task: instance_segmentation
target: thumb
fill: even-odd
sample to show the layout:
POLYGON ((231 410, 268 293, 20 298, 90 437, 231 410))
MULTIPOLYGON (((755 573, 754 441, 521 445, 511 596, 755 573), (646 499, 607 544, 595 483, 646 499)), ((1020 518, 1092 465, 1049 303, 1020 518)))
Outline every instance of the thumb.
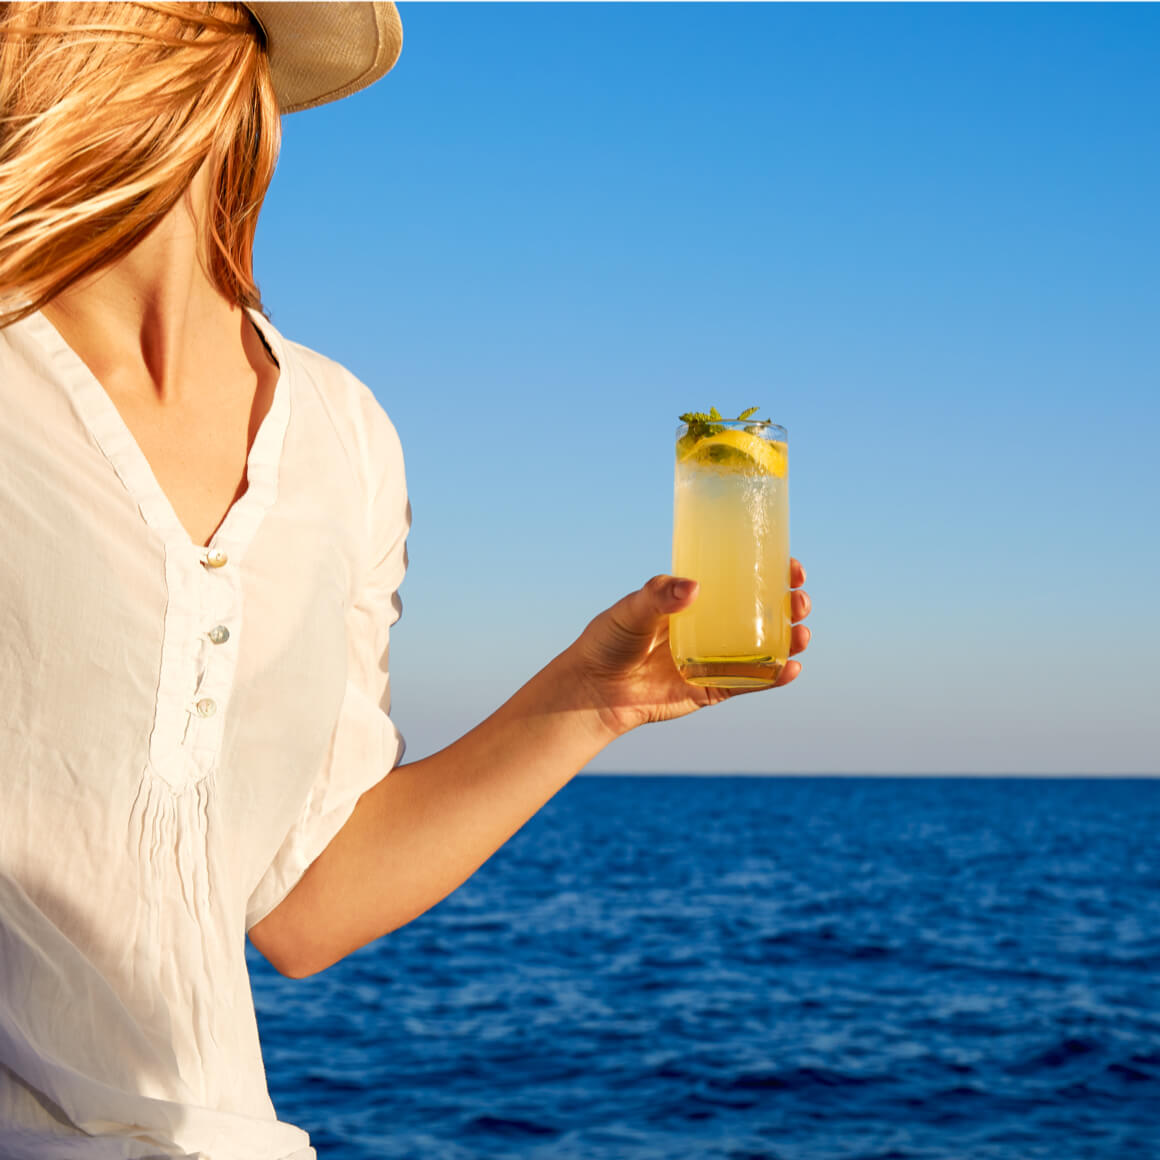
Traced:
POLYGON ((661 632, 669 616, 689 606, 695 598, 697 587, 696 581, 664 575, 652 578, 641 588, 623 598, 592 622, 586 634, 593 658, 601 668, 616 669, 631 667, 641 662, 663 637, 661 632))
POLYGON ((610 610, 616 623, 623 629, 631 633, 645 635, 654 633, 665 618, 688 607, 695 598, 698 587, 697 581, 665 575, 659 575, 652 578, 641 588, 625 597, 610 610))

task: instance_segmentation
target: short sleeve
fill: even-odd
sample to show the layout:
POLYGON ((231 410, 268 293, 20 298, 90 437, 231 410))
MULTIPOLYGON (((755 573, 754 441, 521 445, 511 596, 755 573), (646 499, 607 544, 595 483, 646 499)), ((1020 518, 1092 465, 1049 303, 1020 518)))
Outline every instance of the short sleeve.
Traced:
POLYGON ((359 434, 368 489, 367 544, 362 583, 347 615, 347 680, 341 708, 326 761, 293 828, 250 897, 247 907, 247 930, 263 918, 285 898, 350 817, 359 798, 397 765, 404 751, 404 741, 390 718, 389 631, 402 612, 398 593, 406 568, 406 541, 410 520, 401 445, 392 424, 370 391, 360 385, 360 415, 359 434))

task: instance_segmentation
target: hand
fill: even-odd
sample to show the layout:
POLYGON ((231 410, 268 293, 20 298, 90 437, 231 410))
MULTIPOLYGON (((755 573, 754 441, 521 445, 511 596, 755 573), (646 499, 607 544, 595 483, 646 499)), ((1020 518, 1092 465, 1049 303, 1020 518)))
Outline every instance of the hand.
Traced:
MULTIPOLYGON (((754 689, 707 688, 690 684, 680 677, 668 646, 668 617, 692 604, 696 597, 696 582, 659 575, 594 619, 569 651, 574 651, 583 677, 600 709, 602 724, 617 736, 643 723, 673 719, 754 689)), ((811 612, 810 596, 804 591, 805 573, 798 560, 791 559, 791 656, 801 653, 809 645, 811 630, 801 623, 811 612)), ((795 680, 801 670, 800 662, 790 659, 773 687, 781 687, 795 680)))

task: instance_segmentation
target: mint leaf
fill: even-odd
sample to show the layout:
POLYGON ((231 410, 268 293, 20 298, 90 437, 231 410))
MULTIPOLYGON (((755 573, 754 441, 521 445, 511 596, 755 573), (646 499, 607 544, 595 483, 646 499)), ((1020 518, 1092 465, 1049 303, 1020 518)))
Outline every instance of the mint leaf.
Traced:
MULTIPOLYGON (((688 433, 682 438, 695 442, 707 437, 721 433, 725 428, 721 425, 724 419, 714 406, 709 412, 690 412, 679 415, 679 420, 688 427, 688 433)), ((744 421, 755 415, 760 408, 755 406, 742 411, 735 421, 744 421)))

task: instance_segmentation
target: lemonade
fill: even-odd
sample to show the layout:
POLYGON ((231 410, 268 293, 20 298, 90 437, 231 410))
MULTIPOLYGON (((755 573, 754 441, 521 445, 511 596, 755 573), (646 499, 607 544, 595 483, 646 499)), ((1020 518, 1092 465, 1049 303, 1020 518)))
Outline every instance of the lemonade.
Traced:
POLYGON ((693 684, 726 687, 757 687, 775 683, 788 658, 790 635, 787 446, 785 429, 749 419, 721 421, 713 411, 709 416, 682 416, 688 420, 678 431, 674 513, 673 574, 699 581, 699 593, 692 607, 670 619, 670 647, 681 675, 693 684))

